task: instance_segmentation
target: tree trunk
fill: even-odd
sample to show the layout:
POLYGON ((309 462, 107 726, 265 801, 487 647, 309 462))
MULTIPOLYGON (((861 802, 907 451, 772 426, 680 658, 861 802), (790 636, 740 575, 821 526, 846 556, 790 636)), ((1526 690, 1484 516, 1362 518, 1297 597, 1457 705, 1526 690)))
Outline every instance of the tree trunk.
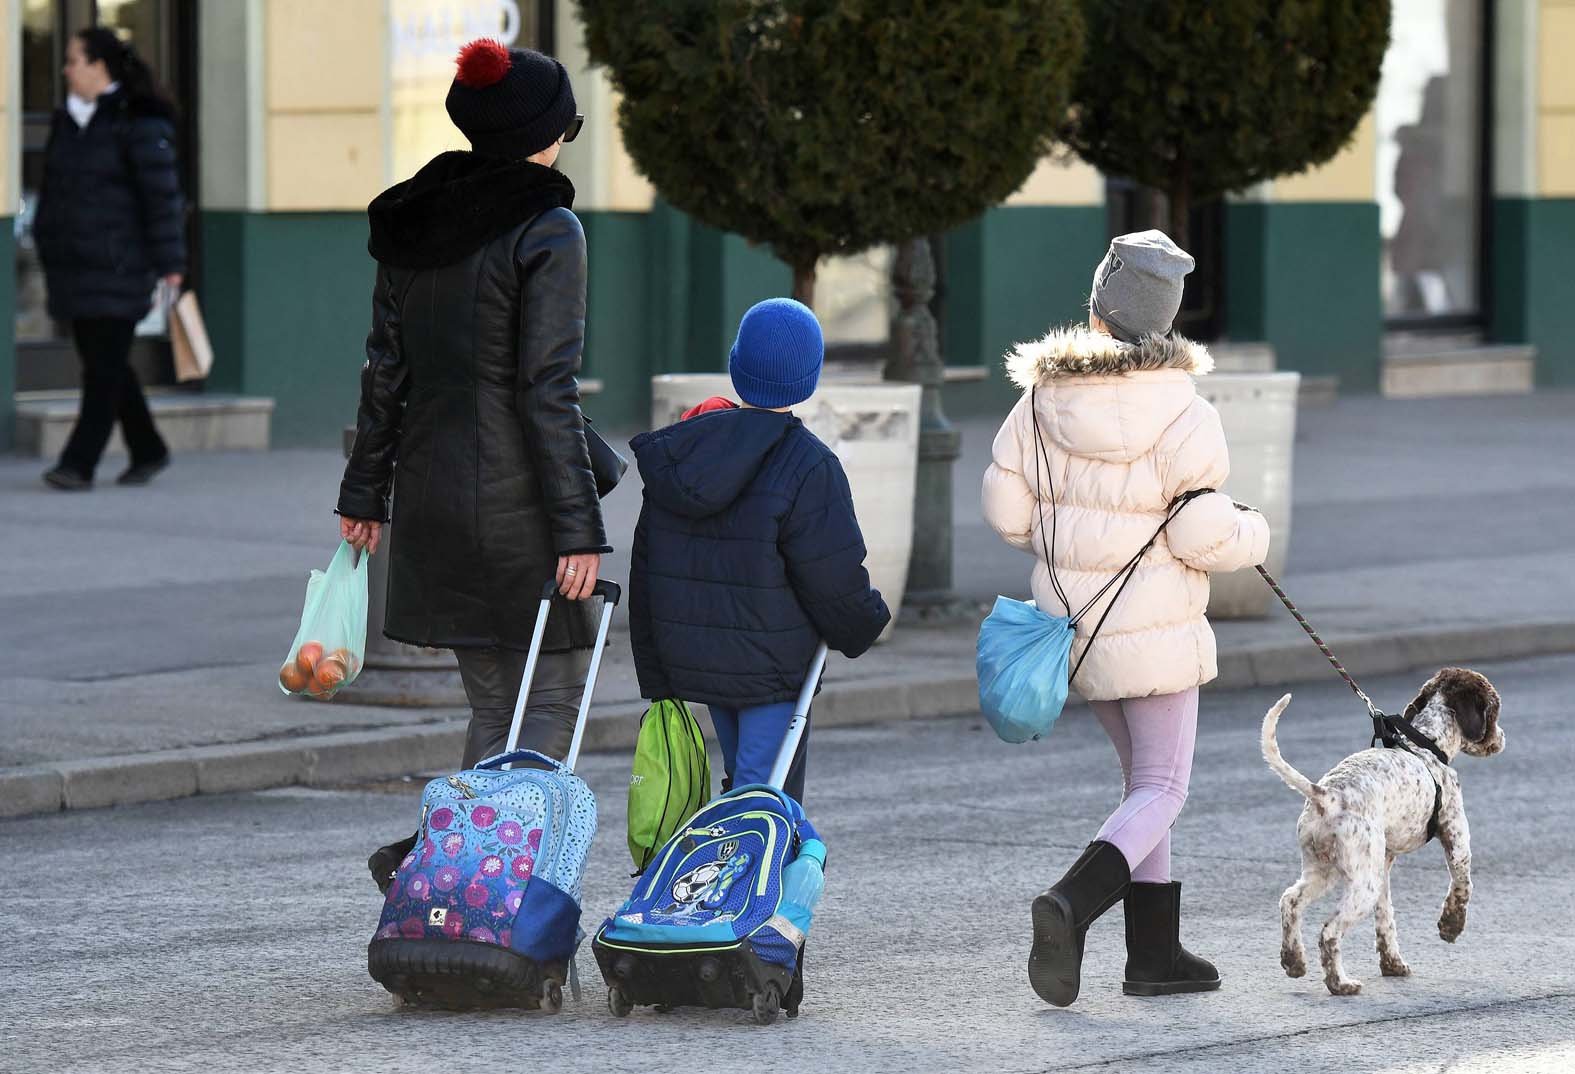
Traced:
POLYGON ((805 264, 799 264, 792 266, 793 276, 793 284, 792 297, 806 306, 813 308, 814 304, 814 293, 816 277, 816 264, 813 260, 805 264))

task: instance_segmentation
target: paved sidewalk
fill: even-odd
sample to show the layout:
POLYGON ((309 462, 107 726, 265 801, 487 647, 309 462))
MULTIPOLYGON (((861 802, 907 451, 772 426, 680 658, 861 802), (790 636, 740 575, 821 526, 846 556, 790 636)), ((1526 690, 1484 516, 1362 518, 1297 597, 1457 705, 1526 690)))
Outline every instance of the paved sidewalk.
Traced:
MULTIPOLYGON (((331 510, 342 462, 333 451, 183 457, 148 490, 102 487, 87 496, 45 491, 34 460, 0 459, 0 640, 10 658, 0 676, 0 816, 296 783, 323 784, 443 767, 458 753, 463 699, 432 709, 310 703, 282 697, 272 679, 296 625, 306 571, 327 562, 337 535, 331 510)), ((1575 650, 1574 569, 1575 469, 1558 461, 1575 457, 1575 393, 1546 393, 1534 397, 1413 402, 1354 399, 1300 413, 1288 590, 1357 674, 1575 650)), ((949 715, 973 710, 973 620, 945 626, 909 625, 857 665, 835 660, 816 717, 822 725, 949 715)), ((957 474, 957 589, 983 613, 996 593, 1022 594, 1030 560, 1000 544, 977 517, 977 479, 988 457, 994 422, 964 422, 964 453, 957 474)), ((1330 673, 1286 614, 1263 620, 1218 624, 1223 687, 1276 686, 1330 673)), ((606 663, 588 742, 594 748, 619 748, 631 741, 641 708, 621 629, 606 663)), ((632 479, 608 500, 609 530, 625 549, 639 503, 632 479)), ((627 577, 622 552, 607 563, 609 577, 627 577)))

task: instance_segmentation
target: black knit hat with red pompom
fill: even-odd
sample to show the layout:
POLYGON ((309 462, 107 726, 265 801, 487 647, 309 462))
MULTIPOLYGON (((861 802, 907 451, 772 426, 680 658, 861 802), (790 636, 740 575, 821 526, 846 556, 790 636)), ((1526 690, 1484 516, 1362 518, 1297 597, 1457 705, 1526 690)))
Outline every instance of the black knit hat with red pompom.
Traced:
POLYGON ((445 101, 448 114, 479 154, 508 157, 528 157, 551 146, 568 130, 576 114, 576 104, 567 71, 559 61, 533 50, 509 49, 496 40, 478 39, 463 47, 456 61, 456 76, 445 101))

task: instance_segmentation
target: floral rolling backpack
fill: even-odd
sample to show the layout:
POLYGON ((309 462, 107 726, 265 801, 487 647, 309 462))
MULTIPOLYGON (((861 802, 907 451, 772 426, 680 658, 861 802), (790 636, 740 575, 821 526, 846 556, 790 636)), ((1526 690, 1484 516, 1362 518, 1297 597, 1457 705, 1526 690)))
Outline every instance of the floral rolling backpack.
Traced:
POLYGON ((520 750, 483 761, 474 769, 434 780, 426 786, 417 844, 400 865, 387 892, 379 926, 368 948, 369 973, 388 990, 409 1002, 450 1008, 520 1007, 558 1011, 579 939, 581 877, 597 824, 596 799, 583 781, 560 763, 533 751, 520 750), (505 765, 525 760, 547 764, 549 769, 505 769, 505 765))

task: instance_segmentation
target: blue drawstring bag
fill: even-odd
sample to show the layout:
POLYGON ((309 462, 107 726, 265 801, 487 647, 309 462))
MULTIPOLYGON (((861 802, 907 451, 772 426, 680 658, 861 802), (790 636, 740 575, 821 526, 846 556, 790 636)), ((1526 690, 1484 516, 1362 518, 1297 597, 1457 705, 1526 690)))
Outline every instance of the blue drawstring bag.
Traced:
POLYGON ((993 610, 980 627, 976 664, 981 710, 995 733, 1006 742, 1021 743, 1041 738, 1050 731, 1066 702, 1069 686, 1069 660, 1075 633, 1070 617, 1048 615, 1033 604, 998 595, 993 610))

